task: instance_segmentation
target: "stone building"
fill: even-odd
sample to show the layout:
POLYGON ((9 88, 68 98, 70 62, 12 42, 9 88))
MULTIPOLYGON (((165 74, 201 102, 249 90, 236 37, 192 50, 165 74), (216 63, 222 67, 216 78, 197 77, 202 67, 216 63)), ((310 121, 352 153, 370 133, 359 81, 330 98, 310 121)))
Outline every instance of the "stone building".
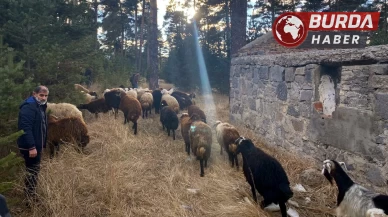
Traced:
POLYGON ((368 183, 377 187, 387 186, 388 173, 388 45, 373 46, 362 49, 314 50, 291 49, 282 47, 273 38, 272 33, 268 33, 242 48, 232 59, 230 75, 230 114, 231 122, 242 124, 255 131, 267 144, 280 146, 296 154, 308 155, 316 159, 319 164, 326 158, 337 159, 346 163, 350 172, 358 181, 368 183))

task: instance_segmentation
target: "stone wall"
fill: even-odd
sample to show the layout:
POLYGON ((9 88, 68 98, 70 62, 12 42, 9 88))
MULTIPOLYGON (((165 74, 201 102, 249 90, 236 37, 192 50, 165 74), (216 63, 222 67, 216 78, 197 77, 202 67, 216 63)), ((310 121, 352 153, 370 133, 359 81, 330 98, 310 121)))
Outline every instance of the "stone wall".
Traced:
POLYGON ((350 170, 359 171, 353 174, 359 180, 379 187, 386 186, 388 178, 388 52, 388 46, 376 46, 355 50, 350 49, 336 50, 306 51, 295 54, 291 53, 271 55, 261 55, 239 54, 232 59, 230 83, 230 114, 232 122, 242 124, 253 130, 269 144, 280 146, 298 154, 302 154, 314 157, 319 165, 325 158, 332 158, 346 162, 350 170))

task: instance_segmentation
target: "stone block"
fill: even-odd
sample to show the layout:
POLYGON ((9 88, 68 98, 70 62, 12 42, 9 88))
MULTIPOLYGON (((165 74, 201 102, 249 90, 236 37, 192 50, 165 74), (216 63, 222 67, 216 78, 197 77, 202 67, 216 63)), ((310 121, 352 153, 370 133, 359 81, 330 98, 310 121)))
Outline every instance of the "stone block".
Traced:
POLYGON ((291 105, 289 105, 287 109, 287 114, 294 117, 298 118, 300 115, 299 111, 293 106, 291 105))
POLYGON ((287 86, 285 82, 280 82, 282 83, 279 83, 276 89, 277 98, 283 101, 286 101, 287 99, 288 92, 287 90, 287 86))
POLYGON ((239 83, 237 78, 234 78, 232 82, 232 87, 235 88, 239 88, 239 83))
POLYGON ((293 119, 291 120, 294 130, 298 132, 303 132, 304 126, 304 122, 301 120, 297 120, 293 119))
POLYGON ((370 80, 369 82, 369 86, 373 88, 388 88, 388 75, 373 75, 370 80))
POLYGON ((368 71, 373 74, 382 75, 388 75, 388 64, 376 64, 372 65, 369 65, 369 67, 368 71))
POLYGON ((260 66, 258 73, 259 71, 259 79, 266 80, 270 79, 269 78, 269 67, 265 66, 260 66))
POLYGON ((369 169, 368 169, 366 173, 366 177, 373 185, 381 187, 385 186, 385 180, 382 176, 381 172, 376 166, 372 165, 371 165, 369 169))
POLYGON ((295 75, 305 75, 305 67, 299 67, 295 69, 295 75))
POLYGON ((311 70, 306 70, 305 73, 305 81, 308 83, 312 83, 313 71, 311 70))
POLYGON ((285 70, 285 81, 289 82, 294 81, 295 77, 295 68, 291 67, 287 68, 285 70))
POLYGON ((376 115, 377 115, 381 118, 385 120, 388 120, 388 93, 381 93, 381 92, 375 94, 375 98, 374 103, 375 103, 374 108, 375 106, 375 111, 376 115))
POLYGON ((249 109, 256 111, 256 101, 252 99, 249 99, 249 109))
POLYGON ((301 85, 305 82, 305 77, 301 75, 295 75, 295 82, 301 85))
POLYGON ((283 77, 284 72, 284 68, 280 66, 275 65, 270 68, 270 80, 273 81, 277 81, 279 82, 284 80, 283 77))
POLYGON ((311 101, 312 99, 312 90, 301 90, 300 92, 299 101, 311 101))

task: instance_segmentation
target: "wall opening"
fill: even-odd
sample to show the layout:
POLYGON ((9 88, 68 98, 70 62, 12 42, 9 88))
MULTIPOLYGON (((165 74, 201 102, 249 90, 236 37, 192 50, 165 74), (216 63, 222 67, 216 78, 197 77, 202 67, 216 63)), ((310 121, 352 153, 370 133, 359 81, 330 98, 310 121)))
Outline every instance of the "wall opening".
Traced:
POLYGON ((322 65, 320 68, 316 89, 317 93, 315 97, 316 102, 314 104, 314 108, 320 113, 322 118, 332 118, 332 115, 335 110, 337 105, 339 102, 339 85, 341 77, 341 66, 328 66, 322 65))

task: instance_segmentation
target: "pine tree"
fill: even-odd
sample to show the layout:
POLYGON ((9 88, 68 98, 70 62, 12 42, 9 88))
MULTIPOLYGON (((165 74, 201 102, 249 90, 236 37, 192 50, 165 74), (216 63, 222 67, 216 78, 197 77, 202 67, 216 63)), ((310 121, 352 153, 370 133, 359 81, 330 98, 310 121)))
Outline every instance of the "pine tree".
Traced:
POLYGON ((14 130, 9 128, 9 125, 14 126, 16 125, 9 122, 15 121, 17 117, 18 107, 23 99, 27 97, 29 93, 35 85, 32 82, 32 78, 26 78, 23 72, 23 61, 14 63, 15 53, 13 49, 5 45, 3 45, 2 36, 0 36, 0 100, 0 129, 4 132, 8 132, 14 130))
MULTIPOLYGON (((10 152, 6 157, 0 158, 0 180, 2 180, 0 183, 0 194, 1 194, 8 190, 12 189, 15 183, 15 177, 17 173, 16 172, 20 165, 22 164, 23 160, 22 158, 17 156, 15 152, 10 152)), ((10 143, 14 141, 20 136, 24 133, 22 130, 5 137, 0 137, 0 146, 10 143)))

